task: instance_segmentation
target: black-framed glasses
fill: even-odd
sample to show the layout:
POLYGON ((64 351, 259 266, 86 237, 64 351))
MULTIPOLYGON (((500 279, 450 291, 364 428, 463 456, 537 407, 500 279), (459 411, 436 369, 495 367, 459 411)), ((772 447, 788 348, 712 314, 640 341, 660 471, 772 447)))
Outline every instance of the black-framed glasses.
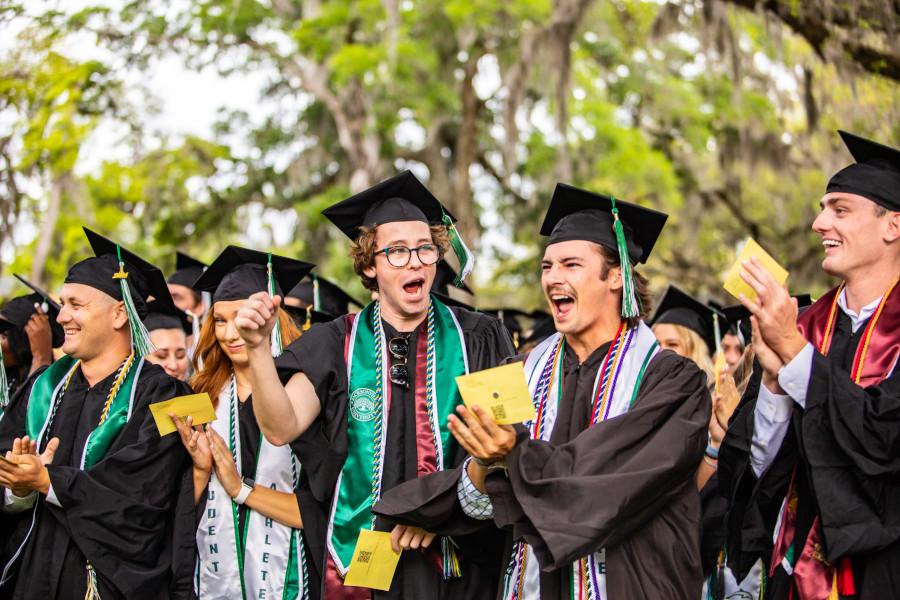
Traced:
POLYGON ((390 339, 388 347, 390 353, 393 358, 398 361, 403 361, 392 365, 389 371, 389 379, 393 383, 408 389, 409 383, 409 371, 407 365, 407 361, 409 353, 409 341, 407 337, 398 337, 390 339))
POLYGON ((410 261, 412 254, 415 253, 419 261, 424 265, 434 265, 440 258, 440 249, 436 244, 423 244, 415 248, 411 248, 399 245, 386 247, 377 252, 384 253, 389 263, 395 267, 405 267, 410 261))

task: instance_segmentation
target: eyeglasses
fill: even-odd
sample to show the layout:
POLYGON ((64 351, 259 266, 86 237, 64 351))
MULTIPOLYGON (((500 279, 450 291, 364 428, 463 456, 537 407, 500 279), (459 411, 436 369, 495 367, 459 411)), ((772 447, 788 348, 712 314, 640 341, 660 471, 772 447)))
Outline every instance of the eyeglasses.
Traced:
POLYGON ((392 365, 389 371, 389 380, 393 383, 408 389, 409 383, 409 371, 407 366, 407 362, 409 351, 409 342, 407 337, 398 337, 390 339, 388 348, 391 355, 394 359, 402 362, 392 365))
POLYGON ((395 267, 405 267, 409 262, 413 253, 417 255, 418 260, 424 265, 431 265, 436 263, 440 258, 440 250, 438 246, 434 244, 424 244, 416 248, 411 248, 404 246, 392 246, 379 250, 378 253, 384 253, 389 263, 395 267))

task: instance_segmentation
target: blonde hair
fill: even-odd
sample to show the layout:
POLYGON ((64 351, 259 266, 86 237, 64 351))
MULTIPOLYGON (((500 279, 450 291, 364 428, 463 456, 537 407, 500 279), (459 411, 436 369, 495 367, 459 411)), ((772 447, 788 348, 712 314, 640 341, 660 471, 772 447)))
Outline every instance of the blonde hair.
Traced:
POLYGON ((690 359, 698 365, 706 374, 708 383, 714 384, 715 380, 714 366, 710 357, 710 351, 706 342, 694 331, 684 326, 672 323, 657 323, 652 328, 655 334, 659 325, 668 325, 674 328, 684 349, 684 356, 690 359))

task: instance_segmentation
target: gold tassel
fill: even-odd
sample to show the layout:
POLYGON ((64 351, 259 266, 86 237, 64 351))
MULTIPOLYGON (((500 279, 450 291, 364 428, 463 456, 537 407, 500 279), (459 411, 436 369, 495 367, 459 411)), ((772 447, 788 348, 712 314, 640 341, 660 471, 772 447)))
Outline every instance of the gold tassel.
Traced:
POLYGON ((99 589, 97 584, 96 573, 91 563, 89 561, 86 563, 87 577, 87 588, 84 600, 101 600, 101 597, 99 593, 99 589))

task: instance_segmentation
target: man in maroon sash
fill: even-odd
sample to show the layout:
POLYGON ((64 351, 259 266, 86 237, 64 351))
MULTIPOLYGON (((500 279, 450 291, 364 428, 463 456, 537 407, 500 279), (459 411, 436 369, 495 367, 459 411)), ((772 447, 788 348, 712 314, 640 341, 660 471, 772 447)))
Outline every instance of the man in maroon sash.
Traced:
POLYGON ((740 578, 760 556, 770 566, 765 598, 806 600, 900 598, 900 377, 894 372, 900 351, 900 210, 900 151, 840 131, 842 139, 857 162, 836 173, 830 180, 812 229, 821 236, 825 254, 822 270, 842 281, 798 318, 797 305, 755 260, 745 264, 742 276, 758 293, 757 301, 741 300, 753 316, 753 345, 758 361, 757 371, 731 424, 720 453, 719 477, 729 501, 727 554, 730 565, 740 578))

